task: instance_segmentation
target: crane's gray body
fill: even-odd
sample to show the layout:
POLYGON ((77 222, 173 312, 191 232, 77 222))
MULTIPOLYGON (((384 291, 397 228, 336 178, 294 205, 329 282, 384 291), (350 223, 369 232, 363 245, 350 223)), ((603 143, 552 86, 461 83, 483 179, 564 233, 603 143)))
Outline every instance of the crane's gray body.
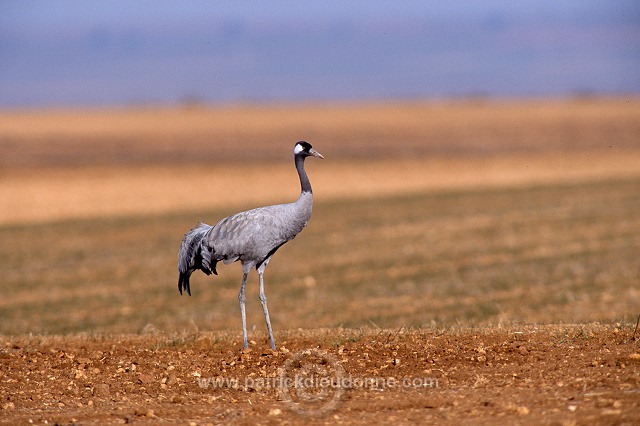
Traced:
POLYGON ((215 248, 211 255, 211 261, 222 261, 226 264, 239 260, 248 271, 254 266, 258 266, 274 253, 280 246, 292 239, 306 226, 310 218, 312 209, 312 194, 304 192, 295 203, 276 205, 259 208, 235 214, 224 219, 205 233, 202 243, 215 248))
POLYGON ((244 297, 247 274, 254 267, 258 270, 260 281, 260 296, 273 350, 275 346, 264 293, 263 273, 272 256, 281 246, 295 237, 307 224, 311 216, 313 197, 311 187, 304 168, 304 157, 311 155, 324 158, 306 142, 297 142, 294 151, 295 164, 300 178, 301 193, 297 201, 292 203, 268 206, 245 211, 226 217, 213 226, 201 223, 186 233, 181 244, 178 263, 179 277, 178 287, 181 294, 184 289, 190 295, 190 274, 199 269, 209 276, 212 272, 217 275, 216 265, 220 261, 226 264, 241 261, 244 274, 239 297, 243 323, 244 347, 247 348, 247 341, 244 297))

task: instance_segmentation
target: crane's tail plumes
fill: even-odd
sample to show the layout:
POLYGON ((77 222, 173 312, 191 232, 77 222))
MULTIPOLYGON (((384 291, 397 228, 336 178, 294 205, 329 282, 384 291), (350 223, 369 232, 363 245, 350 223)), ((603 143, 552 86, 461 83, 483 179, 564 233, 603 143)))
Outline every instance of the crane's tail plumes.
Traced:
POLYGON ((184 237, 180 248, 178 260, 178 267, 179 273, 178 288, 181 294, 185 290, 190 296, 190 276, 194 271, 199 269, 209 276, 212 273, 217 274, 215 263, 210 264, 210 254, 203 253, 204 248, 202 242, 206 232, 212 227, 203 223, 199 223, 198 225, 186 233, 184 237))

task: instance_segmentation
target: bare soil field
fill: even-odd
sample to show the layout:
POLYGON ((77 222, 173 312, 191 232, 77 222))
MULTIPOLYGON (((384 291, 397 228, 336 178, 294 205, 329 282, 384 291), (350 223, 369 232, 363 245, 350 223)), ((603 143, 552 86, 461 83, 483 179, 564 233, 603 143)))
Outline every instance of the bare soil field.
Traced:
POLYGON ((81 335, 57 337, 2 337, 0 354, 3 394, 1 423, 6 424, 306 424, 552 424, 556 425, 637 424, 640 414, 640 345, 631 328, 588 324, 578 326, 537 326, 442 329, 324 329, 278 333, 280 344, 277 351, 269 350, 264 333, 245 351, 239 351, 238 337, 220 333, 195 333, 170 336, 150 329, 144 335, 81 335))
POLYGON ((444 424, 640 424, 640 264, 640 102, 636 99, 593 99, 566 101, 458 102, 321 106, 312 105, 174 109, 160 108, 102 111, 0 111, 0 408, 1 424, 299 424, 429 423, 444 424), (242 351, 237 295, 241 274, 238 264, 220 268, 218 277, 193 276, 192 298, 177 294, 176 256, 183 233, 201 220, 211 223, 240 209, 293 200, 300 189, 290 158, 294 141, 307 138, 327 159, 307 163, 315 198, 313 218, 301 235, 278 251, 266 272, 266 289, 278 351, 269 351, 253 274, 247 292, 247 315, 251 343, 248 351, 242 351))

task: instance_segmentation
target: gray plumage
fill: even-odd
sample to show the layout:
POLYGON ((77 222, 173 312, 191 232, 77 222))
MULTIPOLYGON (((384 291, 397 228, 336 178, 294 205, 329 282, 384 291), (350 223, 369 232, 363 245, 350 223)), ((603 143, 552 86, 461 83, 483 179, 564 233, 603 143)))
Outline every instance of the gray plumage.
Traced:
POLYGON ((184 289, 190 296, 190 275, 198 269, 208 275, 212 273, 217 275, 217 263, 222 260, 225 265, 240 260, 243 271, 243 279, 238 297, 240 304, 242 318, 244 349, 248 346, 246 326, 245 299, 246 278, 251 269, 255 267, 259 275, 260 289, 260 299, 267 324, 272 349, 276 350, 264 292, 263 273, 272 256, 281 246, 295 237, 306 226, 311 215, 313 198, 311 186, 304 168, 304 159, 309 156, 324 158, 321 154, 314 150, 308 142, 300 141, 294 145, 294 160, 301 184, 301 194, 296 202, 263 207, 238 213, 225 218, 213 226, 201 223, 185 234, 180 249, 178 263, 179 274, 178 287, 181 295, 184 289))

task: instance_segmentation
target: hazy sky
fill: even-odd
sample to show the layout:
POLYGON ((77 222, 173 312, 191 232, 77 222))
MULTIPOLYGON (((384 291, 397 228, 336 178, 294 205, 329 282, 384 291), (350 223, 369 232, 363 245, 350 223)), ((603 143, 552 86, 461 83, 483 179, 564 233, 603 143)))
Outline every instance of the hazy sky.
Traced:
POLYGON ((442 2, 408 1, 157 1, 0 1, 0 107, 74 105, 109 105, 151 103, 174 103, 189 100, 208 102, 247 102, 441 97, 479 95, 488 96, 570 96, 576 93, 640 94, 640 2, 635 0, 589 1, 543 1, 527 2, 462 0, 442 2))

